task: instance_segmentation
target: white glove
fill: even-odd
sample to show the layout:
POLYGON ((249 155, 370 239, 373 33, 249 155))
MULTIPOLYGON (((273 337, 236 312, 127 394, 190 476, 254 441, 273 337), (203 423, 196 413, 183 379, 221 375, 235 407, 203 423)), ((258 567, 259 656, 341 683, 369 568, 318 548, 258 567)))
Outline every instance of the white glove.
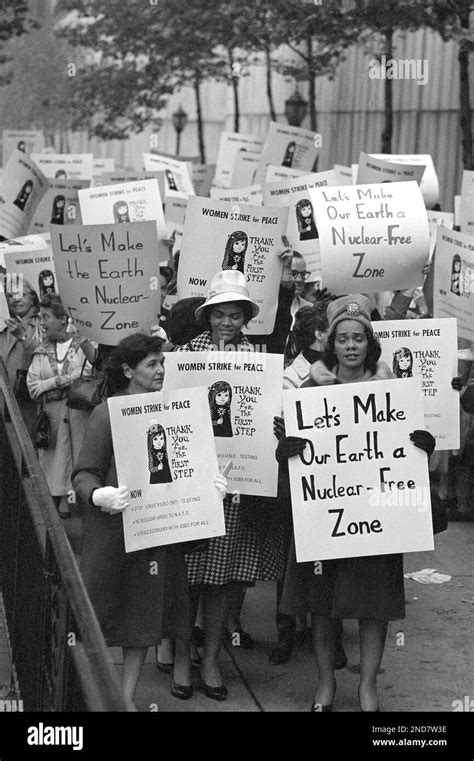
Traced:
POLYGON ((226 477, 219 473, 214 477, 214 484, 223 499, 226 496, 228 484, 226 477))
POLYGON ((92 499, 93 504, 101 508, 102 511, 112 514, 120 513, 129 506, 130 493, 129 492, 128 487, 118 487, 107 486, 93 490, 92 499))

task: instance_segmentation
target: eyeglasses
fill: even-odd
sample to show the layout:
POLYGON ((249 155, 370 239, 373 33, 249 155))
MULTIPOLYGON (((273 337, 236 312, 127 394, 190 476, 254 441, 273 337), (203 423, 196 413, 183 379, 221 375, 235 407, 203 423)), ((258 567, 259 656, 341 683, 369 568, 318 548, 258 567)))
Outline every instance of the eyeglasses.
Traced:
POLYGON ((310 272, 306 271, 291 271, 290 275, 292 280, 295 281, 299 279, 305 281, 309 278, 310 274, 310 272))

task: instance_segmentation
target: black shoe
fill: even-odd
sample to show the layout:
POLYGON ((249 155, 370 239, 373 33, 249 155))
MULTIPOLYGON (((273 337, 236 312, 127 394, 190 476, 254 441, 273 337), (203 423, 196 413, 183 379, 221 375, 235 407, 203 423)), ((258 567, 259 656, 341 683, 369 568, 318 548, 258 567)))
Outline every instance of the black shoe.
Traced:
POLYGON ((190 699, 193 695, 193 686, 180 685, 173 681, 171 688, 171 694, 172 696, 181 700, 186 700, 190 699))
POLYGON ((174 663, 168 663, 160 662, 158 658, 158 648, 159 647, 155 646, 155 661, 157 669, 163 673, 168 675, 172 675, 174 670, 174 663))
POLYGON ((277 665, 281 665, 286 663, 290 660, 292 653, 293 647, 293 643, 289 642, 283 642, 273 646, 273 647, 270 653, 269 658, 270 663, 277 665))
POLYGON ((221 702, 226 700, 228 696, 228 692, 226 686, 222 685, 218 687, 212 687, 206 684, 201 677, 201 683, 200 688, 202 691, 208 698, 221 702))

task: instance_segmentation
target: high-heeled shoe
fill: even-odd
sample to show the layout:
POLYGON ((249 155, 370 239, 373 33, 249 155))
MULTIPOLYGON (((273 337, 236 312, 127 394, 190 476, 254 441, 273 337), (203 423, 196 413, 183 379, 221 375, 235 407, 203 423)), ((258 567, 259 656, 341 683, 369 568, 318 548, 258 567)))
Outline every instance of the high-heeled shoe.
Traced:
POLYGON ((371 710, 372 709, 368 709, 368 710, 362 708, 360 696, 360 685, 358 688, 358 698, 360 710, 362 712, 380 712, 380 708, 378 702, 376 708, 371 710))
POLYGON ((188 685, 180 685, 173 681, 171 688, 171 694, 172 696, 181 700, 186 700, 190 699, 193 695, 193 685, 186 686, 188 685))
POLYGON ((333 704, 337 688, 337 683, 334 690, 332 702, 328 704, 322 704, 313 700, 311 705, 310 712, 332 712, 333 704))
POLYGON ((228 696, 228 692, 226 687, 223 684, 218 687, 212 687, 206 683, 201 674, 200 679, 199 688, 205 695, 211 699, 222 702, 226 700, 228 696))

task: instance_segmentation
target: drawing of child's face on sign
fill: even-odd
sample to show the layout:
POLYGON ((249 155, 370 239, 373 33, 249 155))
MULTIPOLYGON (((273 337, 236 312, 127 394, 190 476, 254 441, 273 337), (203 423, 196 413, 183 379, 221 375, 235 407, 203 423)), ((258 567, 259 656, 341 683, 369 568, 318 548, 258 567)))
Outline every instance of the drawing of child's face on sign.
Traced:
POLYGON ((223 406, 228 404, 230 400, 230 392, 227 390, 223 390, 219 392, 218 392, 215 397, 215 401, 218 406, 223 406))
POLYGON ((159 450, 163 449, 164 445, 164 437, 162 433, 157 433, 153 438, 152 443, 153 447, 155 450, 159 450))
POLYGON ((239 239, 241 240, 236 240, 233 245, 233 249, 234 253, 240 254, 245 250, 246 244, 244 239, 239 239))
POLYGON ((311 217, 312 215, 312 207, 310 203, 306 203, 301 209, 301 215, 305 218, 311 217))

